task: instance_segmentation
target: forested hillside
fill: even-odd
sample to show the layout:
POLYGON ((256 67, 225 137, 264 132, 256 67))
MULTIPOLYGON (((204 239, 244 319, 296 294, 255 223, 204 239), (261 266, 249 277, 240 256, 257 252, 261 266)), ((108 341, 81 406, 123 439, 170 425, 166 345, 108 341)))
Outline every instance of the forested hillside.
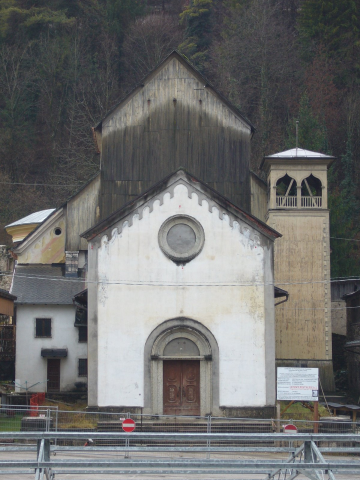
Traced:
POLYGON ((360 171, 360 0, 30 0, 0 0, 0 243, 9 242, 3 230, 4 225, 36 210, 58 206, 99 169, 99 158, 94 147, 91 129, 142 77, 174 49, 178 49, 226 96, 251 120, 257 130, 252 143, 252 168, 257 171, 263 155, 293 147, 295 143, 295 121, 299 119, 299 147, 338 156, 338 160, 330 172, 332 276, 358 275, 360 263, 359 193, 360 171))

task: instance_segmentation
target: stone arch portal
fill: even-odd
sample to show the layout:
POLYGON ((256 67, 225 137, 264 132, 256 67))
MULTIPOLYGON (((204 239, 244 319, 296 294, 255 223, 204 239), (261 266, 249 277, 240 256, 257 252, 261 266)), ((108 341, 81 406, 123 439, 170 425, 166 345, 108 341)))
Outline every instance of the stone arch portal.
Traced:
POLYGON ((219 413, 219 352, 216 340, 208 328, 200 323, 191 319, 181 317, 165 321, 153 330, 149 336, 145 345, 144 385, 145 391, 144 413, 155 415, 167 414, 186 415, 213 415, 219 413))

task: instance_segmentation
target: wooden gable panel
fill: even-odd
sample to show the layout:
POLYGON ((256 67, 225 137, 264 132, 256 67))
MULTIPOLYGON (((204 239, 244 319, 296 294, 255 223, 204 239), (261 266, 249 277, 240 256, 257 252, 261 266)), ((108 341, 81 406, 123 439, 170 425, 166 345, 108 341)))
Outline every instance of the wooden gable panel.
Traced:
POLYGON ((105 218, 117 208, 141 193, 145 184, 151 185, 182 166, 190 171, 241 207, 250 210, 250 190, 249 167, 251 127, 226 104, 211 88, 207 88, 201 80, 177 58, 172 58, 139 90, 104 120, 102 126, 102 178, 100 208, 101 218, 105 218))

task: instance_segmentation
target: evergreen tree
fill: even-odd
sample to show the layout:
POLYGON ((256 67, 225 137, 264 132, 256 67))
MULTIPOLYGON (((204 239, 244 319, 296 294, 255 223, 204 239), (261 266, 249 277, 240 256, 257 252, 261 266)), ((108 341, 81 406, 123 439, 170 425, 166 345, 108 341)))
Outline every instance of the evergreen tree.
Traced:
MULTIPOLYGON (((301 37, 305 45, 305 52, 309 52, 310 42, 315 42, 315 44, 322 46, 330 56, 336 58, 343 64, 340 68, 340 74, 344 71, 346 77, 349 76, 349 70, 360 76, 360 63, 359 59, 360 49, 360 10, 359 1, 355 0, 304 0, 299 18, 299 28, 301 37)), ((341 81, 346 81, 346 78, 341 81)))
POLYGON ((67 16, 66 10, 58 9, 52 9, 50 5, 36 6, 32 4, 27 7, 26 2, 21 2, 18 0, 0 0, 0 39, 5 40, 9 43, 18 43, 25 37, 25 41, 31 39, 38 38, 41 33, 48 31, 50 26, 53 36, 57 33, 58 29, 69 27, 75 24, 75 19, 67 16))
POLYGON ((360 230, 358 226, 358 220, 360 212, 360 203, 356 195, 357 187, 354 178, 354 162, 352 150, 352 141, 349 135, 346 147, 346 151, 341 157, 341 166, 343 174, 343 178, 339 185, 334 176, 333 170, 329 176, 329 183, 332 191, 329 197, 330 219, 331 250, 331 271, 332 277, 337 277, 354 276, 359 274, 360 262, 360 253, 358 247, 359 243, 355 240, 360 240, 359 235, 360 230), (349 240, 341 240, 345 238, 349 240))
POLYGON ((359 38, 359 16, 358 5, 355 0, 305 0, 302 5, 300 18, 299 20, 302 33, 310 38, 315 39, 327 47, 328 51, 335 52, 350 46, 349 41, 359 38))
POLYGON ((185 26, 185 32, 186 40, 179 46, 179 50, 192 62, 201 70, 203 70, 207 61, 208 48, 209 48, 211 41, 211 34, 213 26, 212 20, 213 8, 213 0, 191 0, 180 15, 180 24, 185 26))
POLYGON ((129 24, 137 18, 145 13, 146 9, 146 0, 106 0, 106 14, 110 30, 110 32, 116 34, 119 40, 122 41, 125 31, 129 24))
MULTIPOLYGON (((328 149, 326 126, 313 114, 307 93, 306 92, 301 96, 297 120, 299 121, 298 138, 298 147, 317 152, 327 153, 328 149)), ((294 148, 296 143, 295 119, 292 119, 287 129, 287 138, 285 142, 285 147, 288 149, 294 148)))

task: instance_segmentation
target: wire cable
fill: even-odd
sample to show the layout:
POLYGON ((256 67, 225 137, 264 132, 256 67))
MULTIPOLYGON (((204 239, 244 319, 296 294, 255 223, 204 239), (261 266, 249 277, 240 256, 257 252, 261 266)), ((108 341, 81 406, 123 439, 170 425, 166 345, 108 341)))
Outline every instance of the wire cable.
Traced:
POLYGON ((82 185, 81 183, 77 184, 49 184, 29 183, 24 183, 18 182, 14 183, 10 182, 0 182, 1 185, 17 185, 24 186, 47 187, 79 187, 82 185))
POLYGON ((338 237, 333 237, 331 236, 328 238, 338 240, 352 241, 356 242, 360 242, 360 240, 358 239, 353 239, 338 237))
MULTIPOLYGON (((31 274, 17 273, 15 269, 15 278, 25 278, 34 279, 55 281, 74 282, 78 283, 83 282, 95 284, 110 285, 134 285, 157 286, 175 286, 184 287, 188 286, 215 287, 223 286, 227 287, 238 286, 273 286, 304 285, 327 284, 350 281, 360 281, 360 277, 346 277, 327 280, 305 281, 292 282, 288 281, 278 282, 203 282, 199 283, 195 282, 188 282, 184 283, 174 282, 152 281, 130 280, 116 280, 110 281, 105 278, 101 280, 91 280, 79 277, 74 278, 70 277, 31 274)), ((0 276, 10 277, 14 276, 12 272, 6 272, 4 273, 0 273, 0 276)))

